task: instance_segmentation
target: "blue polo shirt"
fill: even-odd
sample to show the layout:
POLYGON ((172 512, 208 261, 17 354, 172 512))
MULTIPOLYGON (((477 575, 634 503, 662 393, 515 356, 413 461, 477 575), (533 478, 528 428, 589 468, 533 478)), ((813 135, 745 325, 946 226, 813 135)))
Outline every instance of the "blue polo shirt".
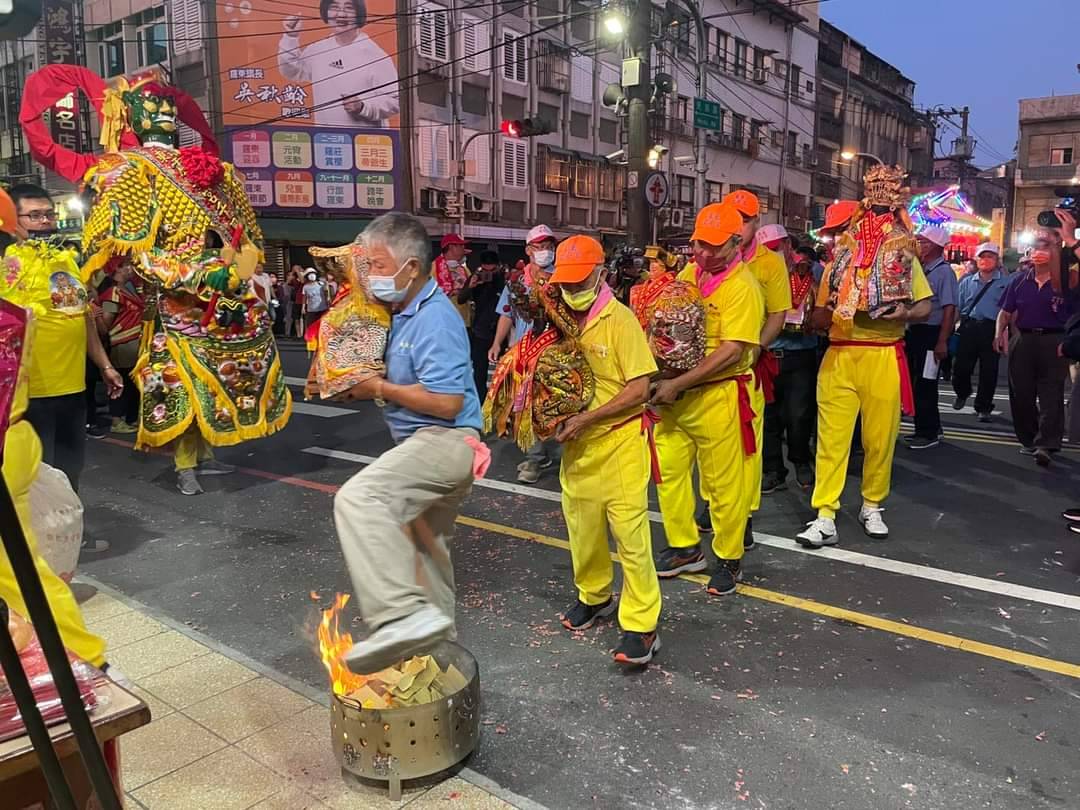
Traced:
POLYGON ((940 326, 943 320, 943 306, 956 306, 958 297, 958 284, 953 267, 940 256, 935 262, 924 268, 924 273, 933 292, 931 313, 925 322, 928 325, 935 325, 940 326))
MULTIPOLYGON (((514 346, 533 326, 533 321, 521 317, 511 304, 509 286, 505 286, 496 305, 496 311, 499 315, 511 318, 513 322, 513 333, 509 339, 508 346, 514 346)), ((554 264, 547 269, 539 270, 547 276, 554 272, 554 264)), ((527 267, 525 273, 530 272, 527 267)))
POLYGON ((387 381, 397 385, 421 384, 429 392, 443 394, 459 394, 464 396, 463 407, 454 419, 447 420, 388 403, 384 410, 385 419, 395 442, 400 443, 422 428, 435 426, 481 430, 482 418, 472 370, 469 339, 461 317, 449 299, 431 278, 404 310, 393 315, 387 353, 387 381))
POLYGON ((959 283, 958 313, 962 317, 969 317, 978 320, 996 320, 1010 278, 999 267, 993 271, 989 281, 984 283, 979 273, 973 273, 966 276, 959 283), (986 283, 991 286, 980 297, 976 306, 972 309, 972 304, 979 295, 986 283))

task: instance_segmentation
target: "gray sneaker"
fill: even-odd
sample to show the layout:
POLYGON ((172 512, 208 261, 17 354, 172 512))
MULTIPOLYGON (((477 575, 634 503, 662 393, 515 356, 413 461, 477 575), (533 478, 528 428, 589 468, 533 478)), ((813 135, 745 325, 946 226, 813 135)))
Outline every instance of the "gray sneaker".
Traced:
POLYGON ((215 459, 210 459, 199 464, 197 470, 198 474, 209 475, 221 475, 234 473, 237 468, 233 465, 226 464, 215 459))
POLYGON ((535 483, 539 480, 541 472, 540 463, 530 460, 521 463, 518 467, 517 481, 520 483, 531 484, 535 483))
POLYGON ((178 471, 177 476, 177 487, 182 494, 186 496, 194 496, 205 492, 199 483, 194 469, 186 469, 178 471))
POLYGON ((344 656, 346 663, 351 671, 358 674, 368 674, 377 672, 410 657, 428 653, 440 642, 446 639, 452 631, 453 621, 444 613, 432 605, 424 605, 417 611, 401 619, 390 622, 379 628, 366 639, 355 644, 344 656))

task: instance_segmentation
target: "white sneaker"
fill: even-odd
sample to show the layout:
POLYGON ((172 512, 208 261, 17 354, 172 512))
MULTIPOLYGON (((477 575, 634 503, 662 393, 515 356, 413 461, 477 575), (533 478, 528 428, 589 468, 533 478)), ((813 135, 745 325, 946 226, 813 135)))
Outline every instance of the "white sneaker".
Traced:
POLYGON ((838 536, 834 519, 819 517, 807 524, 807 528, 795 536, 798 544, 811 548, 819 548, 838 544, 838 536))
POLYGON ((518 471, 517 480, 519 483, 532 484, 537 482, 540 477, 540 465, 534 461, 524 461, 518 467, 518 471))
POLYGON ((350 671, 359 674, 368 674, 380 671, 412 656, 430 653, 433 648, 453 631, 453 621, 444 613, 432 605, 424 605, 414 613, 401 619, 387 623, 379 628, 366 639, 353 645, 344 657, 350 671))
POLYGON ((859 519, 863 525, 865 533, 872 538, 883 539, 888 537, 889 531, 882 517, 883 509, 879 507, 870 508, 864 505, 860 510, 859 519))

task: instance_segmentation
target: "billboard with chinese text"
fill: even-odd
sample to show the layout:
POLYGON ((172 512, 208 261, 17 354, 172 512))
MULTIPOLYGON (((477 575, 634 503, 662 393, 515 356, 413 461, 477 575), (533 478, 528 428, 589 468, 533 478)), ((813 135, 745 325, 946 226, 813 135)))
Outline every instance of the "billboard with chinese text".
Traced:
POLYGON ((398 45, 394 0, 251 0, 219 6, 217 31, 225 152, 246 178, 246 187, 256 210, 379 213, 402 205, 399 178, 403 171, 399 131, 398 45))

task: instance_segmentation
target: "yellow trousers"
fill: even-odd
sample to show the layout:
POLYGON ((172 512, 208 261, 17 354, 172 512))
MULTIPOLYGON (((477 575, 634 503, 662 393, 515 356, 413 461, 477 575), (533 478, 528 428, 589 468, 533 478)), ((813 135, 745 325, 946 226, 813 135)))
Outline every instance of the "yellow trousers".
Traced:
POLYGON ((893 457, 900 424, 900 376, 894 347, 829 347, 820 368, 817 386, 818 410, 816 464, 816 482, 811 501, 820 517, 833 518, 840 507, 840 499, 845 484, 854 426, 860 414, 864 457, 861 489, 864 503, 869 506, 878 506, 889 495, 893 457))
POLYGON ((653 557, 647 498, 650 473, 650 464, 647 440, 636 421, 599 436, 571 441, 565 445, 560 470, 563 511, 568 530, 575 584, 580 601, 588 605, 602 604, 611 596, 614 573, 608 542, 608 529, 614 537, 623 571, 623 588, 619 605, 619 623, 624 631, 650 632, 656 629, 661 606, 661 595, 653 557))
POLYGON ((722 560, 737 560, 743 557, 743 538, 751 501, 745 491, 751 474, 746 470, 752 461, 744 452, 741 436, 738 405, 738 384, 732 380, 703 386, 687 392, 673 404, 662 409, 655 435, 663 481, 657 488, 667 542, 672 547, 686 548, 699 543, 699 533, 694 517, 696 505, 691 474, 696 461, 699 473, 701 493, 708 502, 714 534, 713 551, 722 560))
MULTIPOLYGON (((98 667, 105 663, 105 641, 88 630, 84 624, 78 604, 69 586, 54 573, 38 552, 36 540, 31 527, 30 488, 35 478, 42 459, 41 443, 30 424, 24 420, 12 423, 6 436, 2 471, 14 503, 48 602, 65 646, 79 657, 98 667)), ((0 545, 0 595, 11 610, 29 619, 29 613, 8 558, 0 545)))
POLYGON ((750 400, 754 415, 753 422, 753 431, 755 439, 755 452, 747 458, 744 467, 746 478, 744 485, 745 489, 745 495, 749 500, 749 515, 759 510, 761 502, 761 489, 763 473, 763 458, 762 454, 765 401, 763 390, 752 382, 748 387, 750 392, 750 400))
POLYGON ((185 433, 176 440, 174 452, 174 463, 176 471, 196 468, 198 463, 213 459, 214 455, 211 446, 202 435, 197 426, 193 424, 185 433))

